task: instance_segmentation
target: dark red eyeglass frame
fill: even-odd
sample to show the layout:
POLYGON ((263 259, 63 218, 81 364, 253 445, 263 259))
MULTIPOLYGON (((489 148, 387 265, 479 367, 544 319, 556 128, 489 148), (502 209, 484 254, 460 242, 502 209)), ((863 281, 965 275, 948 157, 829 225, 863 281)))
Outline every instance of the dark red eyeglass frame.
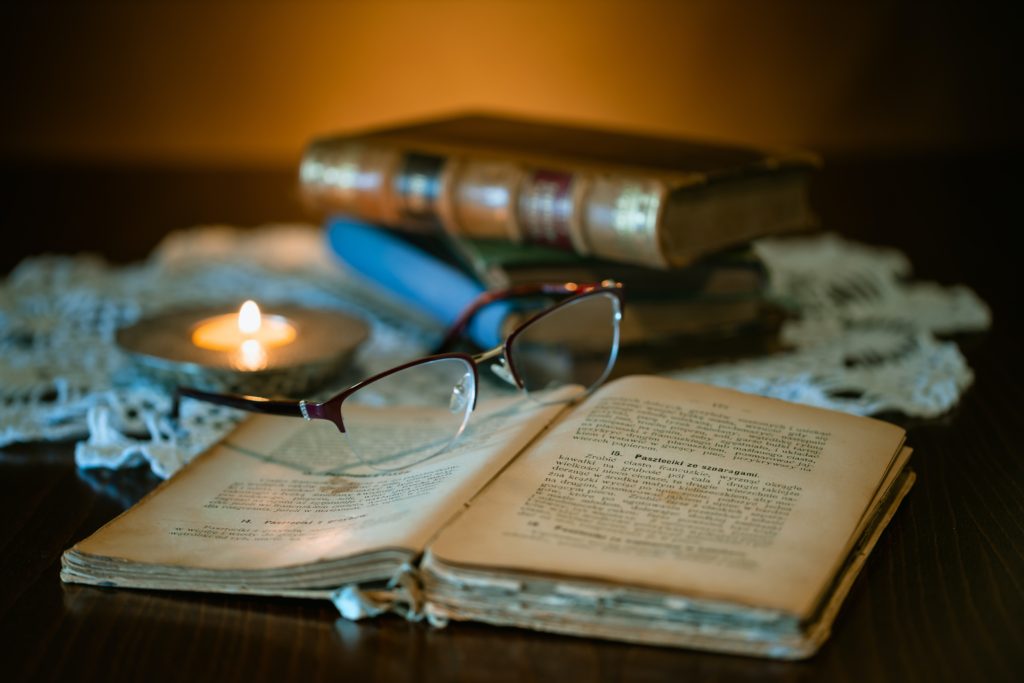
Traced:
POLYGON ((501 351, 517 387, 521 389, 525 386, 511 359, 511 343, 524 327, 572 301, 590 295, 610 293, 618 298, 620 312, 624 303, 622 283, 610 280, 597 283, 547 283, 527 284, 482 293, 467 306, 451 326, 434 354, 411 361, 364 379, 325 401, 317 403, 300 400, 282 400, 247 395, 213 392, 187 387, 177 387, 174 405, 176 415, 180 397, 188 397, 216 404, 264 414, 329 420, 344 434, 345 430, 341 407, 346 398, 365 386, 415 365, 451 358, 466 361, 473 373, 475 387, 479 382, 478 363, 498 355, 496 351, 501 351), (458 341, 475 315, 486 306, 498 301, 519 297, 536 295, 569 296, 565 300, 530 317, 515 328, 499 346, 492 350, 476 356, 461 352, 443 352, 458 341))

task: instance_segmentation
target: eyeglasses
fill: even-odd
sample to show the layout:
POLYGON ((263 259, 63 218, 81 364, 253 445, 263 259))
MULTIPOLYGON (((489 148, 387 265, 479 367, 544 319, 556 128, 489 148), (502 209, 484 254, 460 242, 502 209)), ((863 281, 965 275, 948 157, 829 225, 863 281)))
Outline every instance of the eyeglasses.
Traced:
POLYGON ((215 393, 193 388, 178 388, 178 395, 259 413, 332 421, 342 435, 338 453, 339 463, 347 460, 380 471, 401 470, 447 450, 463 432, 477 401, 480 363, 495 360, 491 368, 496 376, 541 402, 577 400, 606 380, 617 358, 623 299, 621 283, 606 282, 525 285, 482 294, 458 318, 434 354, 396 367, 363 380, 323 402, 281 400, 251 396, 215 393), (514 319, 504 342, 489 350, 474 354, 450 351, 479 312, 494 302, 533 295, 570 297, 538 313, 514 319))

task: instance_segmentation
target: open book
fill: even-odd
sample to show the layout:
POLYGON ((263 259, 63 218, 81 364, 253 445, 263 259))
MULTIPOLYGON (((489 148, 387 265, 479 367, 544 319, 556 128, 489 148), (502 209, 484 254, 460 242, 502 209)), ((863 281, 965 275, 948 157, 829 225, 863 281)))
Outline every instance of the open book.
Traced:
POLYGON ((456 448, 411 469, 385 474, 322 468, 340 435, 330 423, 266 416, 255 417, 136 505, 63 555, 64 581, 122 587, 332 598, 346 617, 361 617, 391 610, 438 624, 451 620, 471 620, 586 636, 786 658, 810 656, 826 638, 838 609, 871 548, 913 481, 902 429, 882 422, 664 378, 633 376, 611 382, 577 405, 539 404, 525 398, 499 398, 481 405, 456 448))

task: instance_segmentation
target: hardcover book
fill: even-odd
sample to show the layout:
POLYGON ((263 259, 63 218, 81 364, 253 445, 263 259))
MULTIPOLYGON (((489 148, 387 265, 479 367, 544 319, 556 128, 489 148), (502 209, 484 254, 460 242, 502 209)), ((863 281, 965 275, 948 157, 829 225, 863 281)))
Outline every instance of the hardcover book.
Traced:
POLYGON ((583 256, 546 247, 513 243, 507 241, 472 239, 444 236, 440 241, 448 247, 457 262, 489 289, 499 289, 531 282, 560 281, 593 282, 612 279, 628 284, 631 299, 689 299, 720 300, 761 296, 767 284, 768 276, 765 266, 748 245, 716 253, 683 268, 664 270, 583 256))
POLYGON ((300 186, 311 204, 327 212, 340 213, 386 226, 423 231, 443 230, 454 235, 543 245, 612 260, 661 268, 682 267, 707 254, 744 243, 759 236, 805 229, 816 224, 808 202, 808 177, 818 160, 804 152, 767 151, 485 115, 468 115, 418 124, 317 139, 307 147, 300 165, 300 186))
MULTIPOLYGON (((679 342, 680 338, 714 340, 749 332, 765 335, 773 333, 782 321, 782 313, 763 298, 767 275, 761 262, 747 249, 724 253, 686 268, 664 271, 585 258, 551 249, 442 236, 403 235, 344 218, 328 220, 327 235, 332 249, 346 266, 389 295, 449 326, 462 309, 484 290, 538 282, 599 282, 610 278, 624 283, 629 299, 621 324, 621 344, 633 346, 679 342)), ((488 349, 500 341, 505 327, 519 319, 510 302, 500 302, 489 307, 473 323, 469 337, 480 346, 488 349)))
MULTIPOLYGON (((580 403, 571 406, 496 395, 483 402, 456 447, 406 470, 382 473, 340 466, 331 457, 340 435, 331 423, 261 415, 248 421, 129 510, 63 554, 62 580, 115 588, 204 591, 332 599, 346 617, 359 618, 391 611, 438 625, 465 619, 573 635, 782 658, 808 657, 826 640, 843 598, 913 480, 902 429, 883 422, 710 387, 654 377, 630 376, 605 385, 580 403)), ((381 426, 382 438, 402 438, 402 415, 395 413, 381 426)))

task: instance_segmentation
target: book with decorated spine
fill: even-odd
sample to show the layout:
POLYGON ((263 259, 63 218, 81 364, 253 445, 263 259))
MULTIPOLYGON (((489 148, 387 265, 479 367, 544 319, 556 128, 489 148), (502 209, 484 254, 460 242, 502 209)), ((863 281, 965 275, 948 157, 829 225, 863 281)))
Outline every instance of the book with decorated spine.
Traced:
POLYGON ((543 245, 594 257, 664 269, 684 267, 709 254, 746 243, 756 237, 810 229, 816 222, 809 205, 808 182, 818 160, 811 153, 761 150, 479 114, 317 139, 307 147, 300 165, 300 187, 309 204, 327 213, 339 213, 392 228, 424 232, 443 231, 456 236, 543 245))

